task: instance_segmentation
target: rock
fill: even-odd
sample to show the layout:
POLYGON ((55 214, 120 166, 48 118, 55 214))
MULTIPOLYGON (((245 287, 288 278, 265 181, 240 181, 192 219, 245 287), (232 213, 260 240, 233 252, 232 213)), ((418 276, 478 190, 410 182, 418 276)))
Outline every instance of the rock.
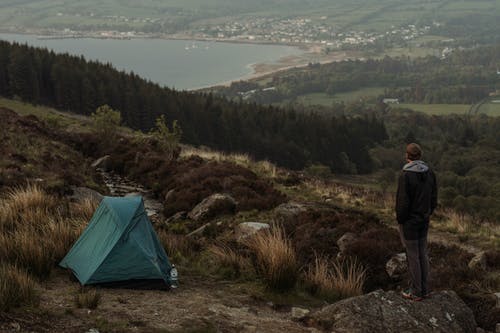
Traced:
POLYGON ((187 237, 191 237, 197 235, 201 235, 204 231, 210 224, 211 223, 207 223, 205 224, 188 234, 187 233, 187 237))
POLYGON ((394 255, 386 264, 386 271, 391 278, 396 279, 400 278, 407 270, 407 260, 406 253, 401 253, 394 255))
POLYGON ((217 215, 225 213, 234 213, 236 206, 236 202, 230 195, 217 193, 206 198, 192 209, 192 211, 187 215, 191 219, 197 221, 209 219, 217 215))
POLYGON ((357 236, 355 234, 351 233, 347 232, 349 233, 345 233, 337 242, 338 247, 341 252, 344 252, 349 246, 351 244, 357 239, 357 236))
POLYGON ((298 307, 292 307, 291 312, 291 316, 292 320, 299 321, 304 319, 310 312, 310 310, 298 307))
POLYGON ((239 240, 243 239, 255 234, 256 233, 261 230, 268 229, 270 229, 270 225, 268 223, 252 222, 243 222, 236 226, 235 230, 236 238, 239 240))
POLYGON ((99 202, 103 199, 103 195, 96 191, 92 189, 85 187, 71 187, 73 193, 70 197, 71 200, 79 202, 86 200, 93 200, 97 202, 99 202))
POLYGON ((458 296, 454 291, 445 291, 437 292, 430 298, 420 302, 406 300, 398 293, 394 291, 385 292, 380 290, 368 294, 343 300, 314 312, 310 316, 312 323, 330 332, 369 333, 401 332, 412 333, 443 332, 466 333, 475 333, 477 326, 472 312, 458 296))
POLYGON ((183 211, 179 212, 178 212, 170 217, 164 222, 167 224, 169 224, 178 222, 182 220, 185 220, 187 216, 187 212, 183 211))
POLYGON ((496 292, 498 293, 494 293, 494 294, 496 301, 496 308, 500 308, 500 292, 496 292))
POLYGON ((486 256, 484 252, 480 252, 473 257, 468 264, 468 267, 472 269, 486 270, 487 266, 487 260, 486 256))
POLYGON ((500 333, 500 323, 497 323, 496 326, 495 333, 500 333))
POLYGON ((106 155, 102 157, 93 162, 91 165, 93 168, 97 168, 102 169, 105 171, 109 171, 109 165, 110 155, 106 155))
POLYGON ((169 190, 165 196, 164 200, 165 202, 166 203, 167 203, 174 197, 175 191, 176 190, 173 189, 169 190))
POLYGON ((308 211, 305 205, 295 202, 285 202, 274 209, 274 213, 277 222, 284 226, 291 225, 295 225, 297 222, 299 214, 308 211))
POLYGON ((476 333, 486 333, 486 331, 481 328, 477 327, 479 328, 476 328, 476 333))

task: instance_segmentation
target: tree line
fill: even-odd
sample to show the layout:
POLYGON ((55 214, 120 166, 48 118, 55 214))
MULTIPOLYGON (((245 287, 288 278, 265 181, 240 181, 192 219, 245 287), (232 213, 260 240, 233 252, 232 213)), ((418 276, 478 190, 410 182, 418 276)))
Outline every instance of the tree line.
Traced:
POLYGON ((233 101, 210 94, 176 91, 145 80, 135 74, 117 70, 110 64, 105 64, 66 54, 59 54, 43 49, 1 41, 0 46, 0 95, 32 103, 45 105, 85 115, 89 115, 99 107, 106 104, 121 113, 122 121, 132 128, 147 131, 154 127, 156 119, 163 115, 169 121, 176 120, 183 131, 183 142, 195 145, 202 145, 227 152, 245 152, 259 159, 267 159, 289 168, 300 169, 311 163, 319 163, 329 166, 334 172, 363 173, 372 171, 373 164, 368 152, 369 147, 387 137, 385 127, 382 121, 372 116, 338 117, 317 114, 312 112, 305 113, 292 110, 233 101))
MULTIPOLYGON (((350 60, 326 64, 311 64, 306 68, 300 68, 275 75, 265 87, 275 87, 271 90, 258 91, 249 98, 260 103, 273 103, 291 99, 301 95, 312 93, 325 93, 331 95, 339 93, 354 91, 364 87, 381 87, 386 88, 384 97, 399 98, 402 102, 413 103, 472 104, 481 100, 500 87, 497 73, 497 69, 500 65, 498 58, 500 51, 500 44, 480 47, 464 50, 456 50, 444 59, 433 56, 422 57, 413 59, 409 57, 392 57, 386 56, 382 59, 350 60)), ((229 87, 219 91, 224 95, 231 98, 238 97, 241 90, 246 85, 242 83, 236 83, 229 87)))

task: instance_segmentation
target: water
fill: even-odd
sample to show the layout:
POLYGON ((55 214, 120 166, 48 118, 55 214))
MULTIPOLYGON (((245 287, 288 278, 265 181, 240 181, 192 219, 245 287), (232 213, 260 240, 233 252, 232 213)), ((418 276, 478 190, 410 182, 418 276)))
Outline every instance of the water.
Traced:
POLYGON ((294 47, 275 45, 240 44, 232 43, 190 41, 180 40, 144 39, 119 40, 115 39, 93 39, 89 38, 75 39, 38 39, 36 35, 0 34, 0 38, 9 41, 15 41, 35 46, 48 48, 60 53, 69 53, 75 55, 83 55, 86 59, 112 63, 116 68, 121 70, 132 71, 144 78, 160 84, 178 89, 193 89, 217 84, 238 79, 253 74, 252 64, 261 63, 274 63, 283 57, 300 54, 302 51, 294 47))

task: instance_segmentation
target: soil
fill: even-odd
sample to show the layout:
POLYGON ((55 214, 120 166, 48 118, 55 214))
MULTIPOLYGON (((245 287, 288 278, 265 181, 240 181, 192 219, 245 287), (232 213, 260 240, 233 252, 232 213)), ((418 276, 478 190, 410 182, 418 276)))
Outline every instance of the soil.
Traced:
POLYGON ((80 287, 77 283, 69 281, 67 273, 57 269, 54 276, 40 288, 41 299, 39 308, 34 312, 23 310, 6 314, 0 314, 0 332, 88 332, 92 329, 102 332, 290 332, 318 332, 314 329, 305 327, 300 323, 292 320, 290 312, 278 310, 270 304, 256 298, 228 282, 191 279, 182 282, 181 287, 172 291, 113 289, 100 289, 101 301, 96 310, 78 309, 74 303, 74 297, 80 287))

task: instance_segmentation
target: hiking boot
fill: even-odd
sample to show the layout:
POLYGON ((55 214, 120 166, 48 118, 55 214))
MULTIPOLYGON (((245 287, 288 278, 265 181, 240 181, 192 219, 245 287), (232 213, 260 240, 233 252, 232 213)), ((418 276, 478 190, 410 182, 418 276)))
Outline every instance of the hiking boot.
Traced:
POLYGON ((411 290, 406 290, 402 292, 402 296, 403 298, 415 301, 421 301, 425 298, 416 295, 411 292, 411 290))

